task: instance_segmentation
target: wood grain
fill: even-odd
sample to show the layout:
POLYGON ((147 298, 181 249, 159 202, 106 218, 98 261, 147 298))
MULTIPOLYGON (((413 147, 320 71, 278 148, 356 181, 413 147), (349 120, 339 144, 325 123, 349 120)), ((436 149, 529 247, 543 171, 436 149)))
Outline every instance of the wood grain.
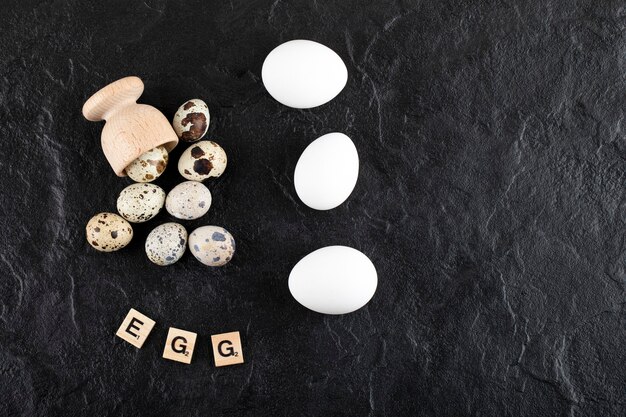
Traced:
POLYGON ((144 153, 162 144, 169 152, 178 144, 178 138, 167 118, 157 108, 144 104, 137 104, 136 100, 141 96, 144 88, 143 82, 138 77, 130 76, 116 81, 106 86, 94 94, 84 103, 82 111, 85 118, 91 121, 106 121, 101 134, 101 145, 106 158, 116 174, 120 176, 125 176, 125 168, 133 161, 144 153))

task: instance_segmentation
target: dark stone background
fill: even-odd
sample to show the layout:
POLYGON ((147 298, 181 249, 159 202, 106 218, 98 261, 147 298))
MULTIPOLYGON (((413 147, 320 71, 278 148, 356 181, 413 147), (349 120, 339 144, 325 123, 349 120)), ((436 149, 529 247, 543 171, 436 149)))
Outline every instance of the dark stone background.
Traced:
MULTIPOLYGON (((2 247, 0 257, 0 415, 29 415, 438 416, 626 416, 625 132, 626 10, 623 1, 474 2, 460 1, 380 2, 340 1, 66 1, 3 1, 0 10, 0 151, 2 247), (168 269, 150 264, 142 250, 146 234, 169 216, 135 227, 135 238, 127 249, 111 254, 96 253, 85 241, 84 225, 98 211, 114 211, 117 194, 131 181, 114 176, 98 145, 102 125, 85 121, 80 112, 84 100, 103 85, 127 75, 140 75, 147 87, 141 101, 158 107, 169 117, 189 97, 206 99, 213 116, 208 137, 224 145, 230 160, 224 177, 208 183, 215 201, 206 218, 185 224, 189 229, 206 223, 224 226, 235 235, 239 250, 229 267, 206 269, 188 254, 168 269), (303 309, 289 294, 287 280, 291 267, 308 252, 333 243, 354 246, 371 257, 379 273, 379 290, 367 307, 346 316, 325 316, 303 309), (345 90, 329 104, 305 112, 284 107, 268 96, 259 77, 263 59, 277 44, 296 38, 313 39, 329 46, 344 59, 350 75, 345 90), (295 164, 306 144, 330 131, 346 132, 354 141, 362 158, 359 182, 347 203, 329 212, 315 212, 298 201, 291 181, 295 164), (209 335, 234 330, 242 332, 246 364, 215 369, 209 349, 209 335), (170 362, 160 357, 169 325, 200 333, 192 365, 170 362), (158 321, 154 331, 140 351, 113 336, 131 306, 158 321)), ((168 190, 182 180, 171 165, 157 184, 168 190)), ((175 162, 184 145, 172 153, 175 162)))

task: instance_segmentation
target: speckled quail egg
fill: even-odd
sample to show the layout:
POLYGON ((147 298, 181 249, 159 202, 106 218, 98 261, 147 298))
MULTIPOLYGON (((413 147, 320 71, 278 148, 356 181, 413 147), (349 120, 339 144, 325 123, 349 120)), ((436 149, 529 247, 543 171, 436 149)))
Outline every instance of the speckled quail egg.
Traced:
POLYGON ((202 216, 208 212, 212 201, 212 197, 208 188, 202 183, 195 181, 186 181, 176 186, 168 193, 165 205, 168 212, 173 216, 179 219, 188 220, 196 219, 202 216))
POLYGON ((162 208, 164 204, 166 196, 162 188, 154 184, 142 183, 136 183, 130 185, 122 190, 117 200, 117 209, 121 216, 130 222, 137 223, 145 222, 156 216, 162 208))
POLYGON ((233 257, 235 250, 235 241, 232 235, 226 229, 216 226, 204 226, 196 229, 189 235, 189 244, 190 250, 194 257, 202 263, 209 266, 222 266, 228 263, 233 257))
POLYGON ((110 252, 118 250, 126 246, 131 240, 133 236, 133 230, 130 224, 124 219, 117 214, 104 212, 98 214, 91 218, 86 227, 86 232, 87 240, 92 247, 99 251, 106 252, 110 252))
POLYGON ((217 143, 210 141, 201 141, 192 145, 184 151, 179 160, 178 169, 181 175, 188 180, 202 181, 210 177, 217 177, 221 176, 225 169, 227 164, 227 157, 225 152, 217 143))
POLYGON ((175 132, 182 141, 189 142, 194 142, 201 139, 206 133, 210 122, 210 116, 208 107, 205 102, 199 99, 192 99, 180 106, 175 115, 172 122, 175 132))
POLYGON ((165 223, 152 230, 146 239, 145 248, 146 253, 150 261, 158 265, 163 266, 171 265, 179 260, 186 250, 187 238, 187 234, 186 230, 182 225, 175 223, 165 223))
POLYGON ((164 171, 168 162, 168 152, 164 146, 159 146, 144 153, 128 165, 125 170, 127 175, 133 180, 137 182, 151 182, 160 176, 164 171))

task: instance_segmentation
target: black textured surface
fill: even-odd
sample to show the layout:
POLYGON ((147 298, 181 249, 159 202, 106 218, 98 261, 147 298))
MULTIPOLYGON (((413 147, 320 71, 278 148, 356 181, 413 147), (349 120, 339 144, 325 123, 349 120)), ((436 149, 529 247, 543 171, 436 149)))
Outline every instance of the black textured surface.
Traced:
MULTIPOLYGON (((1 206, 0 415, 230 415, 521 416, 525 415, 626 416, 625 202, 626 12, 623 1, 510 2, 421 1, 366 4, 358 1, 103 1, 90 3, 66 0, 47 2, 4 1, 0 10, 0 138, 1 206), (84 225, 96 211, 114 211, 116 196, 131 181, 114 176, 98 145, 102 125, 85 121, 80 112, 83 101, 101 86, 126 75, 140 75, 147 87, 141 101, 154 105, 170 117, 184 100, 197 97, 206 100, 213 115, 208 135, 226 149, 230 161, 224 177, 208 183, 215 200, 207 217, 184 225, 218 224, 228 228, 237 238, 238 252, 229 267, 207 270, 188 253, 171 268, 154 267, 146 258, 142 246, 150 229, 170 219, 166 214, 136 228, 131 246, 113 255, 95 252, 85 241, 84 225), (328 244, 350 244, 370 256, 379 272, 379 291, 366 307, 350 315, 329 318, 306 310, 291 298, 286 284, 290 268, 306 253, 328 244), (343 92, 326 106, 306 111, 287 109, 268 96, 260 79, 262 60, 276 45, 298 37, 320 41, 338 52, 348 66, 349 80, 343 92), (291 182, 295 163, 308 142, 329 131, 343 131, 355 141, 362 161, 359 182, 347 203, 329 212, 313 212, 298 201, 291 182), (214 369, 208 335, 233 330, 242 332, 246 364, 214 369), (154 332, 140 351, 113 336, 131 306, 158 321, 154 332), (169 325, 200 333, 191 366, 168 361, 160 357, 169 325)), ((172 164, 156 183, 169 190, 181 180, 172 164)), ((184 146, 172 153, 174 162, 184 146)))

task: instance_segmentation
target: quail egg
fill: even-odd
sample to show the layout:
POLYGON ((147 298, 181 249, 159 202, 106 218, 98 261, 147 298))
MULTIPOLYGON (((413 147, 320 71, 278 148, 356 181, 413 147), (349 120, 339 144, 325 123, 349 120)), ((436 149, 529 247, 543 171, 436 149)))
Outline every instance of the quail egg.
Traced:
POLYGON ((162 188, 154 184, 142 183, 136 183, 130 185, 122 190, 117 200, 117 209, 121 216, 130 222, 136 223, 140 223, 148 221, 158 214, 164 204, 166 196, 162 188))
POLYGON ((186 230, 182 225, 175 223, 165 223, 152 230, 146 239, 145 248, 146 253, 150 261, 158 265, 163 266, 171 265, 179 260, 186 250, 187 238, 187 234, 186 230))
POLYGON ((128 222, 117 214, 104 212, 96 215, 90 219, 86 227, 86 234, 88 243, 94 248, 99 251, 106 252, 112 252, 126 247, 133 237, 133 232, 132 228, 128 222))
POLYGON ((206 103, 199 99, 192 99, 180 106, 173 119, 173 127, 176 133, 181 140, 187 142, 194 142, 201 139, 206 133, 210 122, 210 116, 208 107, 206 103))
POLYGON ((176 186, 168 193, 165 205, 168 212, 173 216, 179 219, 190 220, 199 218, 208 212, 212 201, 212 197, 208 188, 202 183, 195 181, 186 181, 176 186))
POLYGON ((215 267, 227 264, 233 257, 235 250, 235 241, 232 235, 226 229, 216 226, 204 226, 196 229, 189 235, 189 246, 192 253, 197 260, 206 265, 215 267))
POLYGON ((183 152, 179 160, 178 169, 181 175, 188 180, 201 181, 211 177, 217 177, 221 176, 225 169, 227 164, 227 157, 225 152, 217 143, 210 141, 201 141, 192 145, 183 152))
POLYGON ((143 183, 152 181, 159 177, 164 171, 168 162, 168 152, 164 146, 159 146, 144 153, 128 165, 125 170, 127 175, 134 181, 143 183))

